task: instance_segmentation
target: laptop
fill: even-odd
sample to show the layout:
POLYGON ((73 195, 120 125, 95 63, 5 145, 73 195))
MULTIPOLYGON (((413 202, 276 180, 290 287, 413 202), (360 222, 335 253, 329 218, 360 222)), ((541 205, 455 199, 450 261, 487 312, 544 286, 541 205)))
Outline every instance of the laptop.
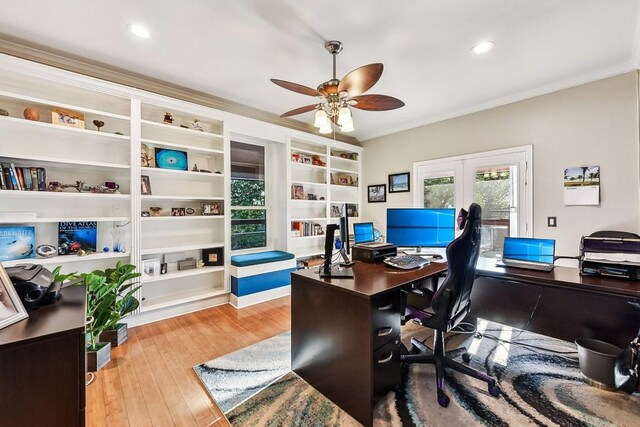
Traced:
POLYGON ((521 237, 505 237, 503 253, 502 259, 495 265, 521 268, 548 272, 552 271, 554 267, 555 245, 555 240, 551 239, 525 238, 521 237))
POLYGON ((353 223, 354 235, 354 243, 359 246, 369 248, 374 248, 388 246, 388 243, 375 242, 373 222, 367 222, 365 223, 353 223))

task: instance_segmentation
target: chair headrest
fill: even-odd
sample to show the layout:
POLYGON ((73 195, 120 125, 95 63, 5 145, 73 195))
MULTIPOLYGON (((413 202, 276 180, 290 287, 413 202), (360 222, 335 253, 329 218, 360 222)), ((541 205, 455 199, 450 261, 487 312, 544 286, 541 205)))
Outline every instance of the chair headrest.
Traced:
POLYGON ((475 203, 470 204, 469 211, 468 211, 463 208, 460 211, 457 217, 457 223, 459 230, 464 230, 467 221, 476 221, 481 219, 481 207, 475 203))

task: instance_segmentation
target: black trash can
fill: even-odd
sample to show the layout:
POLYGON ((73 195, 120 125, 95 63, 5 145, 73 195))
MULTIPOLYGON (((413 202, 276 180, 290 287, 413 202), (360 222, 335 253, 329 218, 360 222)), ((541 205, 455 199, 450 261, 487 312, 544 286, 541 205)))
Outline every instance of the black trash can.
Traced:
POLYGON ((579 360, 579 364, 582 375, 588 379, 590 384, 599 388, 609 390, 615 390, 614 373, 616 358, 622 350, 616 346, 602 341, 588 338, 579 338, 574 341, 577 346, 579 360))

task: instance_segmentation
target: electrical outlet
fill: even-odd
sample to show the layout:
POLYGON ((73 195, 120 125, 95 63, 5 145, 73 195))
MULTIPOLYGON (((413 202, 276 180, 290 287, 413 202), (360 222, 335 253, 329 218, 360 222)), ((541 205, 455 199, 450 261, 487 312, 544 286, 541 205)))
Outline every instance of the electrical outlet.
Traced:
POLYGON ((547 217, 547 226, 550 227, 557 227, 557 217, 547 217))

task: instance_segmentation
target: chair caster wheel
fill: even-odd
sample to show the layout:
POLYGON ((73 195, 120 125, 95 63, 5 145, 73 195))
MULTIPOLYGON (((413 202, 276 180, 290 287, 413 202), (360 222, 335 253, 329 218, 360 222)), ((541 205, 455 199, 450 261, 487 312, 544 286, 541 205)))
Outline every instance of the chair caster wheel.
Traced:
POLYGON ((471 357, 470 353, 466 352, 462 354, 462 359, 465 363, 469 363, 471 361, 471 357))
POLYGON ((493 385, 489 385, 488 387, 488 391, 491 396, 498 398, 500 395, 500 390, 495 384, 493 385))
POLYGON ((448 405, 450 401, 449 397, 446 394, 442 393, 443 394, 438 394, 438 395, 437 399, 440 406, 446 408, 448 405))

